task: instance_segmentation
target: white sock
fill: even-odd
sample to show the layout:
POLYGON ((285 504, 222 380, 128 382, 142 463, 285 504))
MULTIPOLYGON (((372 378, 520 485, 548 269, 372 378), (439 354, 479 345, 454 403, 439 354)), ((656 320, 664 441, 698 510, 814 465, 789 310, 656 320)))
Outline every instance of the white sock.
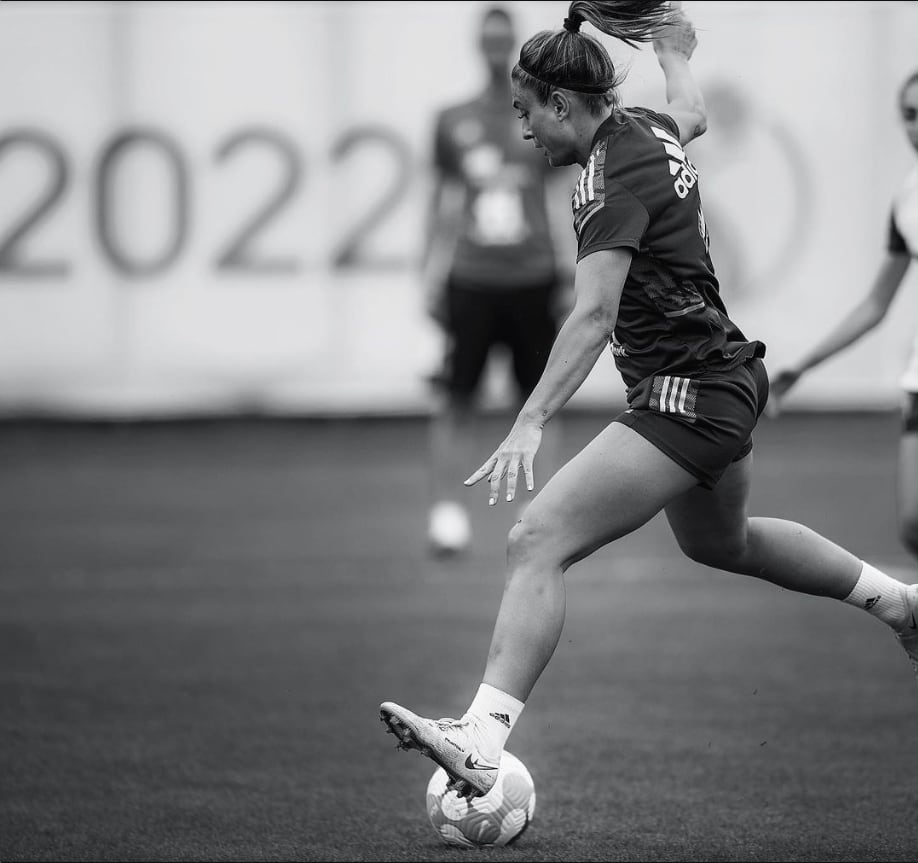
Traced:
POLYGON ((908 611, 905 595, 907 585, 881 572, 865 562, 857 583, 844 602, 865 610, 889 625, 897 632, 902 631, 909 622, 908 611))
POLYGON ((482 682, 466 716, 473 719, 479 738, 479 743, 483 755, 496 756, 502 751, 511 732, 524 708, 524 703, 506 693, 482 682))

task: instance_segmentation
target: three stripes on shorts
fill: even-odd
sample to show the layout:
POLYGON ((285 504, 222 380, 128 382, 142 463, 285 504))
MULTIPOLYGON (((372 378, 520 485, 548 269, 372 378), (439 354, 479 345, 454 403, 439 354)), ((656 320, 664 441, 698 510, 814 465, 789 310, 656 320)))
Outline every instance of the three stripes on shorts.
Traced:
POLYGON ((650 401, 650 408, 659 412, 677 414, 693 421, 697 418, 695 408, 698 392, 698 382, 690 378, 668 375, 661 375, 654 378, 650 401))

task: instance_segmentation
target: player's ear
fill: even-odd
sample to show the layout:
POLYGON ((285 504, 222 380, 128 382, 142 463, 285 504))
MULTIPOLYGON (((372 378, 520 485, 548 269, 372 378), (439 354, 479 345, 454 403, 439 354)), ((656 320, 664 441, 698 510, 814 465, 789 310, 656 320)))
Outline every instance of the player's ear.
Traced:
POLYGON ((563 91, 553 90, 549 98, 549 103, 557 120, 562 121, 570 116, 571 102, 567 95, 563 91))

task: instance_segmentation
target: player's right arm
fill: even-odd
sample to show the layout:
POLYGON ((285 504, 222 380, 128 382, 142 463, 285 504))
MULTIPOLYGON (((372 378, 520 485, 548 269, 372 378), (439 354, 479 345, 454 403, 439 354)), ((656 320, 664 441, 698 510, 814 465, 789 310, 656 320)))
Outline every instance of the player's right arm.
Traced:
POLYGON ((523 471, 527 488, 531 491, 535 485, 533 469, 534 459, 541 442, 543 427, 568 401, 584 382, 600 356, 607 348, 614 329, 623 288, 632 261, 632 249, 623 247, 597 251, 584 257, 578 262, 575 277, 575 301, 571 311, 560 329, 549 355, 542 376, 523 406, 509 434, 486 462, 464 482, 468 487, 487 477, 490 485, 489 503, 493 505, 499 500, 501 483, 506 475, 506 500, 511 502, 515 497, 519 468, 523 471))
POLYGON ((868 293, 823 339, 819 341, 793 365, 779 372, 771 381, 772 415, 777 410, 783 397, 802 375, 854 343, 875 327, 884 319, 903 280, 911 260, 909 254, 902 252, 889 252, 878 270, 868 293))
POLYGON ((689 66, 697 41, 694 27, 681 11, 681 3, 670 4, 677 16, 674 22, 652 41, 657 58, 665 77, 667 106, 661 110, 674 120, 679 130, 680 142, 683 146, 705 132, 707 127, 707 110, 702 93, 689 66))

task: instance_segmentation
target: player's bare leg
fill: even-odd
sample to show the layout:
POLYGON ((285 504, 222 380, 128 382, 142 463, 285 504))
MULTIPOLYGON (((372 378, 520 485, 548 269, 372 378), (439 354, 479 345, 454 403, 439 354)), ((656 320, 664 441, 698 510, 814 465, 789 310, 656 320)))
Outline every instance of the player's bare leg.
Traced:
POLYGON ((641 527, 661 510, 669 500, 695 485, 698 480, 632 429, 620 423, 612 423, 552 477, 527 508, 524 518, 510 531, 505 588, 492 639, 483 682, 525 701, 555 650, 564 622, 566 607, 564 573, 569 567, 603 546, 641 527))
POLYGON ((665 508, 666 515, 682 550, 692 559, 715 568, 763 579, 788 590, 840 600, 867 611, 890 626, 908 655, 914 670, 918 676, 918 585, 907 585, 881 572, 842 547, 803 525, 783 519, 748 516, 747 507, 752 461, 752 454, 730 467, 713 491, 698 487, 687 492, 665 508))
POLYGON ((426 719, 391 701, 380 705, 380 716, 399 739, 399 747, 415 749, 443 766, 460 793, 484 794, 493 783, 502 750, 530 692, 555 649, 563 626, 566 605, 563 578, 566 568, 603 545, 636 529, 660 511, 665 503, 698 481, 630 428, 614 422, 548 481, 510 533, 506 583, 481 687, 466 714, 459 721, 426 719))
MULTIPOLYGON (((918 431, 906 428, 901 435, 899 446, 898 515, 900 536, 905 546, 914 556, 918 558, 918 431)), ((909 621, 906 629, 899 633, 898 637, 908 656, 917 677, 918 677, 918 585, 912 585, 908 592, 909 621)))
POLYGON ((918 559, 918 431, 904 430, 900 438, 898 456, 897 502, 899 531, 902 543, 918 559))

